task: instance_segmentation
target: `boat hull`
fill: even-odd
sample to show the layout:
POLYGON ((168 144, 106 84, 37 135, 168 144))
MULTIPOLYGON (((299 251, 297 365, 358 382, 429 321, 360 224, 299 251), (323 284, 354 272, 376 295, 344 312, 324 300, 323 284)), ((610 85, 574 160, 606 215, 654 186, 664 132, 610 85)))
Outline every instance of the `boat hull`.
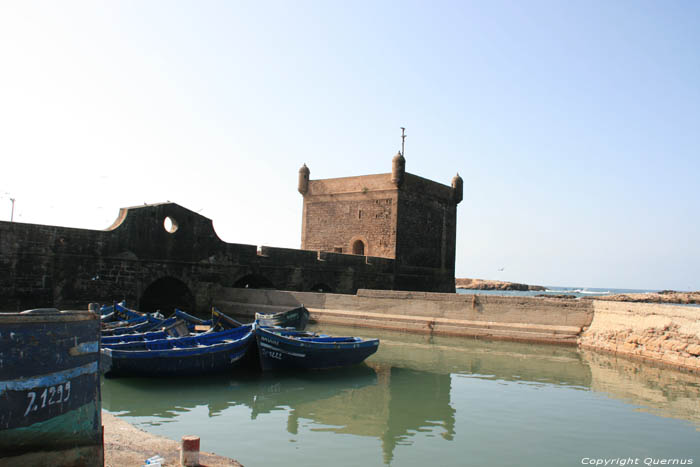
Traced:
POLYGON ((309 319, 309 311, 303 306, 290 310, 273 314, 263 314, 257 313, 255 314, 256 322, 261 326, 293 327, 300 330, 305 329, 309 319))
POLYGON ((352 343, 322 344, 317 344, 309 342, 302 342, 280 336, 274 333, 258 328, 256 332, 260 365, 263 371, 282 370, 316 370, 343 367, 358 364, 377 351, 379 342, 375 339, 352 343))
POLYGON ((194 376, 227 373, 244 363, 246 355, 250 350, 255 341, 252 330, 243 337, 232 341, 194 347, 157 350, 124 350, 105 348, 101 349, 101 363, 106 377, 125 376, 151 376, 155 377, 194 376))
POLYGON ((44 456, 51 465, 102 465, 101 410, 99 372, 99 341, 100 323, 99 316, 89 312, 60 312, 36 314, 0 314, 0 359, 2 363, 2 374, 0 378, 0 465, 23 465, 22 457, 44 451, 44 456), (71 451, 80 455, 69 459, 57 453, 71 451))

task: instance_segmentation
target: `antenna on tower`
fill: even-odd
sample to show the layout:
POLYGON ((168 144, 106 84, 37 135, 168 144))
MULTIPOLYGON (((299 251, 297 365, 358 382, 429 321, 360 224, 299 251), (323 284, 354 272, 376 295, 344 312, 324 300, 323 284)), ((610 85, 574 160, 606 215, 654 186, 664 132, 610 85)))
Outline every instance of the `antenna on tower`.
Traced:
POLYGON ((405 127, 400 127, 402 131, 402 137, 401 135, 402 140, 402 144, 401 155, 404 156, 405 140, 406 137, 405 132, 405 127))

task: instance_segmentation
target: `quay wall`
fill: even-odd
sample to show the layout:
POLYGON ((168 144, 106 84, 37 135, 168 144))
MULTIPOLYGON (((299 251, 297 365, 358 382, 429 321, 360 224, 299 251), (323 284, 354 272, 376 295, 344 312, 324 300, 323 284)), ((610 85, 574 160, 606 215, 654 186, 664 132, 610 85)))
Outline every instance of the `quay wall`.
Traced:
POLYGON ((593 300, 594 316, 591 325, 582 334, 579 340, 580 348, 603 351, 700 373, 700 308, 684 306, 593 300))
POLYGON ((577 345, 582 348, 606 352, 700 373, 700 308, 674 305, 547 298, 390 291, 361 289, 354 295, 254 289, 221 289, 212 302, 226 313, 252 317, 255 312, 275 312, 303 304, 309 309, 312 321, 323 324, 335 324, 438 335, 468 336, 480 338, 571 345, 577 345))
POLYGON ((274 312, 302 304, 309 309, 311 320, 319 323, 346 325, 441 335, 467 336, 518 341, 576 345, 577 339, 584 327, 590 325, 592 318, 592 308, 590 302, 545 298, 482 296, 457 294, 376 290, 361 289, 354 295, 349 295, 253 289, 219 289, 219 295, 213 298, 213 303, 226 313, 252 317, 255 312, 274 312))

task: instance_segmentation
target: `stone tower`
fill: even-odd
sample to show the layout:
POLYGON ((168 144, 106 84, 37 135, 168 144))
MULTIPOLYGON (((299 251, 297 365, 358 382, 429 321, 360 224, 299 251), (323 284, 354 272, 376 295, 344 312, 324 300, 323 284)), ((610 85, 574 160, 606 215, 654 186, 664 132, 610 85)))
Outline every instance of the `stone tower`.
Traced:
POLYGON ((395 288, 407 290, 431 290, 454 291, 454 280, 457 206, 462 199, 463 182, 459 174, 453 178, 451 187, 406 172, 404 156, 399 152, 392 160, 392 173, 317 180, 309 180, 309 168, 304 165, 299 172, 299 192, 304 196, 301 249, 395 259, 394 272, 398 278, 395 288), (418 269, 435 275, 445 285, 438 287, 411 283, 410 274, 418 269))

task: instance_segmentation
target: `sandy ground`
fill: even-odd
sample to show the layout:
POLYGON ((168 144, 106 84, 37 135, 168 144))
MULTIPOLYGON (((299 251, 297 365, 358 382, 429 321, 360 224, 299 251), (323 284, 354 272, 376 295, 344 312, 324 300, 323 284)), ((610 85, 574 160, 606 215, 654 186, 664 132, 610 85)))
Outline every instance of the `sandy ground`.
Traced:
MULTIPOLYGON (((121 467, 142 466, 148 458, 158 454, 165 459, 165 466, 180 466, 180 442, 150 434, 139 429, 115 416, 103 411, 102 416, 102 421, 104 428, 104 443, 105 467, 121 467)), ((199 462, 201 466, 219 467, 230 466, 242 466, 237 461, 210 453, 200 452, 199 462)))

